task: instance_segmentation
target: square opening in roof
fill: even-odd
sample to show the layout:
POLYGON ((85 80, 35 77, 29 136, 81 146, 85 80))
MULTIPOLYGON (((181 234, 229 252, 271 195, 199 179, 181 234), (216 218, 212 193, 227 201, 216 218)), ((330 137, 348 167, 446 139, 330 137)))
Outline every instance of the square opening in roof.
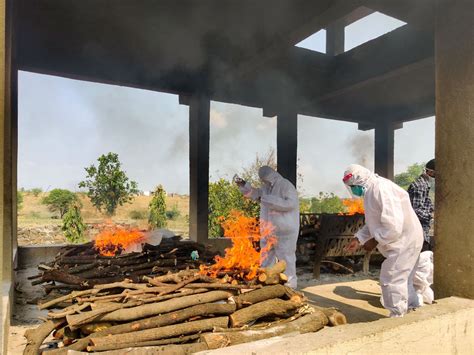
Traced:
POLYGON ((345 41, 344 47, 345 51, 348 51, 378 37, 379 37, 400 27, 407 23, 404 22, 379 12, 375 12, 345 27, 345 41))

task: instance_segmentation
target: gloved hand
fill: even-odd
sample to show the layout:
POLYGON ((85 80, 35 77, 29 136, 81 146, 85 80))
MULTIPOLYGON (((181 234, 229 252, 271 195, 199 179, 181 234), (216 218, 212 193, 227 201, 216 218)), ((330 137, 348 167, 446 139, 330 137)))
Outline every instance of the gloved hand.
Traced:
POLYGON ((375 239, 376 238, 371 238, 373 239, 369 239, 363 246, 364 250, 368 251, 372 251, 373 250, 377 247, 378 243, 375 239))

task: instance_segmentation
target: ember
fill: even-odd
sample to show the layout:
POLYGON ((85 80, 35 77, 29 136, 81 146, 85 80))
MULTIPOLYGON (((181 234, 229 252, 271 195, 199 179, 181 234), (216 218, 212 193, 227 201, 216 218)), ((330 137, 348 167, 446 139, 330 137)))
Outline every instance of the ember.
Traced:
POLYGON ((277 241, 273 234, 273 227, 270 223, 260 222, 255 218, 244 216, 240 211, 232 211, 229 217, 225 221, 222 217, 222 226, 224 230, 224 236, 231 239, 233 247, 225 249, 225 257, 215 256, 216 263, 209 267, 201 265, 201 273, 215 278, 220 273, 225 273, 231 271, 233 274, 238 273, 244 280, 251 280, 255 278, 259 269, 261 261, 264 260, 268 252, 277 241), (265 247, 260 250, 256 248, 261 238, 265 238, 267 242, 265 247))
POLYGON ((343 203, 346 208, 346 212, 341 214, 351 215, 358 214, 364 214, 364 208, 363 199, 359 198, 355 199, 343 199, 343 203))
POLYGON ((112 256, 119 255, 128 248, 132 247, 138 244, 145 242, 145 234, 137 229, 127 229, 117 226, 109 226, 96 236, 94 244, 95 248, 99 253, 100 255, 107 256, 112 256))

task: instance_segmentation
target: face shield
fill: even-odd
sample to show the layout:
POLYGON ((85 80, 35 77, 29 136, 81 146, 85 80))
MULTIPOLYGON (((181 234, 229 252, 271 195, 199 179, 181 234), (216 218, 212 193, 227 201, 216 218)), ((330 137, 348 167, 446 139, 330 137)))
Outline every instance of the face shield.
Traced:
POLYGON ((364 196, 366 188, 365 187, 361 185, 351 184, 351 183, 354 179, 352 173, 348 173, 343 177, 343 181, 345 186, 350 194, 351 198, 360 198, 364 196))

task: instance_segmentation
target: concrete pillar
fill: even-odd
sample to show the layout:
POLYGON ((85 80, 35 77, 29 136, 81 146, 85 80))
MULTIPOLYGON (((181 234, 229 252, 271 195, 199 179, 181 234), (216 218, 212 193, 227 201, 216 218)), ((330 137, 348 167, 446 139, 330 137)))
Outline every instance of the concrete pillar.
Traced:
POLYGON ((197 95, 189 98, 189 128, 190 150, 189 154, 190 164, 190 237, 194 240, 200 242, 207 242, 208 236, 208 204, 209 176, 209 150, 210 128, 210 101, 209 97, 202 95, 197 95))
POLYGON ((381 123, 375 127, 375 172, 379 175, 389 179, 393 180, 394 176, 394 125, 390 123, 381 123))
POLYGON ((282 113, 277 115, 277 162, 278 172, 284 177, 290 181, 296 186, 297 178, 297 124, 298 120, 297 113, 282 113))
POLYGON ((334 56, 345 52, 345 27, 343 21, 337 21, 329 25, 326 29, 326 54, 334 56))
POLYGON ((16 71, 12 74, 12 11, 13 1, 0 0, 0 283, 0 352, 7 353, 10 319, 13 302, 13 264, 16 242, 16 162, 17 140, 16 97, 16 71))
POLYGON ((474 237, 474 110, 474 0, 436 0, 435 41, 436 99, 436 193, 435 232, 436 246, 434 258, 435 265, 434 284, 436 298, 455 296, 474 298, 474 237))

